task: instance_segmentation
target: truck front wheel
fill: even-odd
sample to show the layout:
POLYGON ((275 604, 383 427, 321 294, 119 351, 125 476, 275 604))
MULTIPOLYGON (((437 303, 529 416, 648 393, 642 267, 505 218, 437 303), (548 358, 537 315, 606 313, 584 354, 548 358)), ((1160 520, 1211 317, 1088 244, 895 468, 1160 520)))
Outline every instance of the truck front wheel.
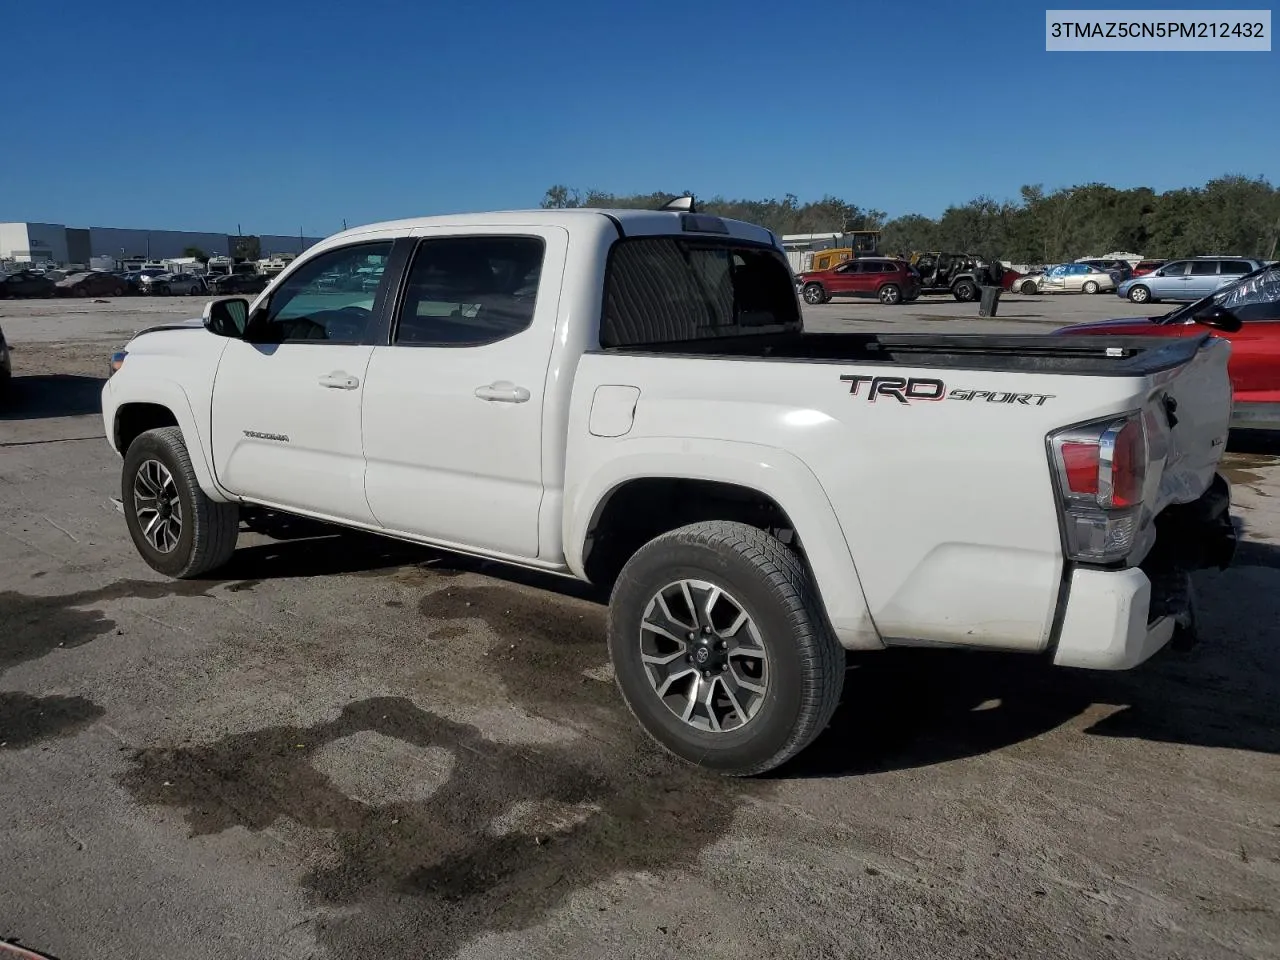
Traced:
POLYGON ((798 556, 778 539, 757 528, 737 522, 709 521, 685 526, 655 538, 630 557, 614 586, 609 609, 609 646, 617 682, 628 707, 647 733, 675 756, 726 775, 757 775, 778 766, 803 749, 826 727, 838 703, 844 679, 845 655, 831 630, 811 578, 798 556))
POLYGON ((197 577, 225 564, 234 552, 239 526, 239 505, 211 501, 200 488, 179 427, 164 427, 143 432, 131 443, 125 455, 122 482, 122 503, 128 529, 139 554, 155 571, 180 579, 197 577))

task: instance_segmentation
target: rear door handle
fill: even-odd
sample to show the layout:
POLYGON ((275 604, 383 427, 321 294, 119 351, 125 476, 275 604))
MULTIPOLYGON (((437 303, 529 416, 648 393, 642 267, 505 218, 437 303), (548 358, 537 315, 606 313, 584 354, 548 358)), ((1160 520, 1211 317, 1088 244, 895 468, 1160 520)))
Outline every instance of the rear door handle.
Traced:
POLYGON ((360 382, 358 378, 341 371, 335 371, 329 374, 319 377, 319 383, 322 387, 337 389, 353 390, 357 388, 360 382))
POLYGON ((522 403, 528 401, 531 395, 528 389, 508 381, 497 381, 488 385, 477 387, 474 392, 476 397, 488 401, 495 402, 522 403))

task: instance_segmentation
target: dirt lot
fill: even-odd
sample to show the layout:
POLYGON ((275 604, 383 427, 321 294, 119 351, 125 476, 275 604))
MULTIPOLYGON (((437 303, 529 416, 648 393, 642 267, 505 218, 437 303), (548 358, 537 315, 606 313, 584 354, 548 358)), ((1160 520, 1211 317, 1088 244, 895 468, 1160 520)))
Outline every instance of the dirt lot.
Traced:
MULTIPOLYGON (((1186 655, 1167 652, 1137 671, 1113 676, 1048 670, 1028 660, 924 651, 869 656, 852 664, 842 709, 817 745, 763 781, 723 782, 669 761, 639 735, 611 685, 598 598, 527 574, 300 523, 279 523, 273 538, 245 532, 233 564, 212 580, 178 583, 158 579, 135 555, 116 507, 119 464, 102 439, 96 401, 107 356, 134 328, 199 311, 196 300, 0 304, 0 324, 15 347, 16 394, 0 419, 0 937, 65 959, 265 957, 835 957, 1276 958, 1280 942, 1280 443, 1235 441, 1228 467, 1246 540, 1233 570, 1201 576, 1205 642, 1186 655)), ((1007 298, 994 325, 970 320, 977 308, 941 300, 888 314, 898 329, 1051 329, 1056 323, 1137 312, 1115 297, 1007 298)), ((815 327, 884 323, 885 307, 837 303, 808 313, 815 327)))

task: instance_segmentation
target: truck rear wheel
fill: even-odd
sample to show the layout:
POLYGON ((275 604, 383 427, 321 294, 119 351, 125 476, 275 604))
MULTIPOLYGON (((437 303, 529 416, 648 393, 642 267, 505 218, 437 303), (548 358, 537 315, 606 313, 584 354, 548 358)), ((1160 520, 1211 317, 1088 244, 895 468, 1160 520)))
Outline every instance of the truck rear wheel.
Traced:
POLYGON ((122 502, 129 532, 140 555, 154 570, 179 579, 196 577, 226 564, 234 551, 238 534, 239 505, 211 501, 200 488, 179 427, 165 427, 144 432, 133 441, 125 455, 122 482, 122 502))
POLYGON ((955 284, 953 291, 953 295, 957 301, 964 302, 969 302, 975 299, 977 292, 977 288, 975 284, 968 280, 961 280, 955 284))
POLYGON ((649 735, 675 756, 726 775, 750 776, 775 768, 803 749, 826 727, 838 703, 844 681, 845 655, 830 628, 811 578, 798 556, 773 536, 748 524, 707 520, 656 537, 630 557, 614 586, 609 609, 609 646, 617 682, 629 709, 649 735))

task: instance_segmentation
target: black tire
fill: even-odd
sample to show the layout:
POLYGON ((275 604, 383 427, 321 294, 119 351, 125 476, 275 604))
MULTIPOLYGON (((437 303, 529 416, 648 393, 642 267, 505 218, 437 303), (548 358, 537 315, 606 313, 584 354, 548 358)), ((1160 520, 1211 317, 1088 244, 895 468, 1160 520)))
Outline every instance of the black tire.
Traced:
POLYGON ((894 284, 886 284, 880 287, 877 295, 880 302, 887 305, 895 305, 902 302, 902 294, 900 288, 894 284))
POLYGON ((960 280, 954 286, 952 291, 956 300, 962 302, 970 302, 974 300, 977 294, 977 289, 975 284, 969 280, 960 280))
POLYGON ((239 505, 234 503, 219 503, 208 498, 199 486, 179 427, 165 427, 144 432, 133 441, 125 455, 122 476, 122 499, 127 526, 136 548, 148 565, 159 572, 178 579, 194 578, 224 565, 235 551, 239 522, 239 505), (161 551, 147 539, 139 521, 134 489, 139 469, 149 461, 157 461, 166 468, 172 479, 181 508, 181 528, 175 547, 169 552, 161 551))
POLYGON ((1034 282, 1028 281, 1021 285, 1021 293, 1024 295, 1032 295, 1037 292, 1037 288, 1034 282))
POLYGON ((774 536, 741 522, 705 521, 680 528, 653 539, 629 559, 613 587, 609 610, 609 647, 617 682, 626 704, 643 729, 666 750, 684 760, 729 776, 751 776, 773 769, 806 747, 827 725, 839 701, 844 681, 845 655, 831 629, 810 576, 798 556, 774 536), (697 729, 677 715, 659 695, 641 657, 641 625, 650 602, 663 588, 683 579, 703 581, 726 591, 755 624, 768 660, 768 678, 759 705, 746 722, 724 732, 697 729))
POLYGON ((1154 300, 1148 287, 1138 284, 1130 288, 1127 296, 1130 301, 1139 304, 1144 303, 1153 302, 1154 300))
POLYGON ((822 285, 818 283, 807 283, 802 290, 802 296, 805 302, 812 305, 824 303, 829 300, 822 285))

